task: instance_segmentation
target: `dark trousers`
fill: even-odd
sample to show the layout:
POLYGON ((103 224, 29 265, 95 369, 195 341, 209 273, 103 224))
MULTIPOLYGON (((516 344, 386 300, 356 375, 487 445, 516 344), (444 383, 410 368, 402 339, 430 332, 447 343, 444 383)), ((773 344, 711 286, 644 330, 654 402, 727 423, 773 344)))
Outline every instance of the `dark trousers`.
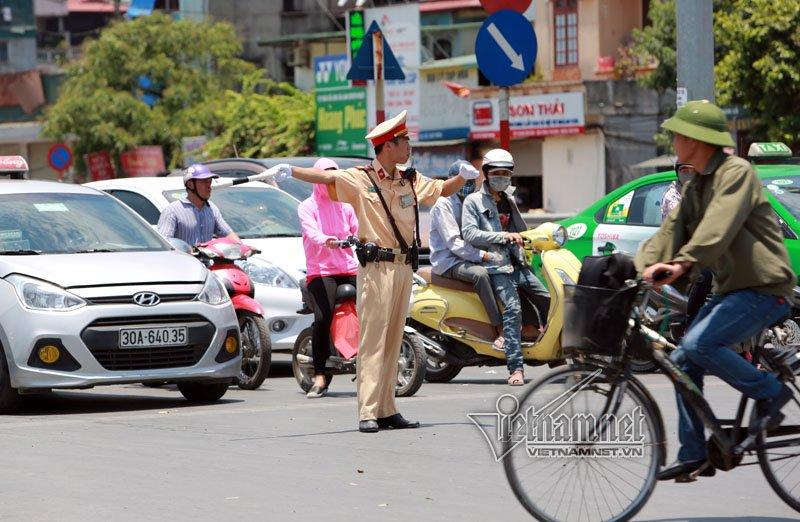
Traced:
POLYGON ((326 363, 331 353, 331 347, 330 330, 333 317, 337 287, 343 284, 351 284, 356 287, 356 276, 324 276, 313 279, 308 285, 308 289, 315 318, 312 333, 312 355, 316 374, 326 374, 326 363))

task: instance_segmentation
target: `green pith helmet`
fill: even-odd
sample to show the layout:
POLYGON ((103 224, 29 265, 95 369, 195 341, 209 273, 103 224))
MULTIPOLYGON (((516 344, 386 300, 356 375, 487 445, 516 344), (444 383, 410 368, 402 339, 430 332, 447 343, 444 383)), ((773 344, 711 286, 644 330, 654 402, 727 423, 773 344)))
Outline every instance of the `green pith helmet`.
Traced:
POLYGON ((674 115, 662 123, 661 127, 675 133, 707 143, 723 147, 734 147, 735 144, 729 132, 726 116, 720 108, 707 100, 695 100, 687 102, 683 107, 677 109, 674 115))

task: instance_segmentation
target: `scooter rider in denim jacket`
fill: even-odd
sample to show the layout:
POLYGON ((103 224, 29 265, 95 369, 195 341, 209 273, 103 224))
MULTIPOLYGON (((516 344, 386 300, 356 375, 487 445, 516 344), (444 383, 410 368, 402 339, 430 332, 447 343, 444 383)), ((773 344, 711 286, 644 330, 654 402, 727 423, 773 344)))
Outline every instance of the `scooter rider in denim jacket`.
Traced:
POLYGON ((518 209, 510 186, 514 163, 512 155, 503 149, 493 149, 485 154, 482 169, 487 181, 481 191, 470 195, 465 199, 462 217, 462 233, 466 242, 477 248, 485 249, 494 254, 488 262, 484 263, 490 275, 495 293, 504 306, 503 317, 503 337, 494 347, 505 352, 510 376, 508 381, 510 385, 524 385, 523 359, 521 347, 522 308, 518 290, 522 290, 533 303, 538 314, 540 330, 544 325, 549 308, 550 299, 547 289, 536 277, 526 262, 522 248, 523 240, 521 234, 527 227, 518 209))

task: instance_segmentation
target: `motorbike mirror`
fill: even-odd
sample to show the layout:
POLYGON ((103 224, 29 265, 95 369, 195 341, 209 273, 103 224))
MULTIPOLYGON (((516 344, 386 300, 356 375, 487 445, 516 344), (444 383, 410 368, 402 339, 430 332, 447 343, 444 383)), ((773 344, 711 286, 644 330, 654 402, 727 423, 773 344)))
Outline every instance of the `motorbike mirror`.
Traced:
POLYGON ((172 247, 176 250, 189 254, 193 254, 194 250, 189 244, 182 240, 177 238, 168 238, 168 241, 172 247))

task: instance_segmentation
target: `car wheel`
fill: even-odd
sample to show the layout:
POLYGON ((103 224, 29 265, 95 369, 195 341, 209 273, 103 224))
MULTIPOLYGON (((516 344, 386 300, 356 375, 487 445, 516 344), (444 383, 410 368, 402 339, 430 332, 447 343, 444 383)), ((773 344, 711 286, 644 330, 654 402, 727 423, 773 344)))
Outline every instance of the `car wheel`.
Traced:
POLYGON ((21 398, 18 392, 11 385, 10 376, 4 348, 0 344, 0 414, 14 411, 20 405, 21 398))
POLYGON ((191 403, 208 403, 217 401, 224 396, 228 389, 230 383, 211 383, 185 382, 183 383, 178 383, 178 388, 182 395, 191 403))

